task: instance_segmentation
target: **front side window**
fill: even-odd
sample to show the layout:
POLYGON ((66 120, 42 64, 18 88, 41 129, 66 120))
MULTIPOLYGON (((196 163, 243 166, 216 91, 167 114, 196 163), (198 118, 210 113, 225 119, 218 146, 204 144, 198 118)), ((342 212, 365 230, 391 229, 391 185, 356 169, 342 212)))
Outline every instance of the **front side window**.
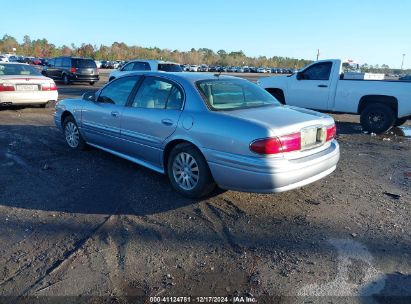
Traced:
POLYGON ((135 85, 139 78, 139 76, 135 76, 131 77, 120 78, 112 82, 103 88, 98 98, 97 102, 114 104, 116 105, 123 106, 126 104, 129 97, 135 85))
POLYGON ((332 62, 323 62, 314 65, 310 67, 303 72, 303 79, 306 80, 329 80, 330 75, 332 66, 332 62))
POLYGON ((209 80, 203 80, 196 83, 204 99, 210 108, 214 110, 232 110, 266 106, 280 105, 280 103, 269 93, 260 87, 248 81, 240 79, 213 79, 209 80))
POLYGON ((177 110, 181 109, 183 101, 183 95, 181 90, 174 84, 168 81, 163 80, 151 77, 147 77, 143 82, 132 104, 132 107, 141 108, 164 109, 172 109, 177 110))
POLYGON ((134 65, 133 63, 129 63, 127 64, 120 70, 125 71, 132 71, 134 65))

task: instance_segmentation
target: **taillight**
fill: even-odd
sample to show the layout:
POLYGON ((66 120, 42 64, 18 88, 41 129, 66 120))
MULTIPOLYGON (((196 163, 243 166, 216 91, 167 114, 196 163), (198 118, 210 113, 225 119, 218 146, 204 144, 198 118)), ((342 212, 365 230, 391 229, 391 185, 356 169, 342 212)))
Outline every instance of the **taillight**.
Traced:
POLYGON ((76 73, 77 69, 73 67, 70 69, 71 73, 76 73))
POLYGON ((54 83, 47 84, 43 84, 42 87, 42 91, 53 91, 57 90, 57 87, 55 83, 53 82, 54 83))
POLYGON ((326 141, 329 141, 335 138, 336 136, 336 126, 335 124, 333 125, 332 126, 327 128, 327 132, 326 141))
POLYGON ((251 143, 250 148, 253 152, 260 154, 275 154, 279 153, 286 152, 296 151, 301 149, 301 133, 292 133, 294 134, 284 135, 284 136, 261 139, 255 141, 251 143))
POLYGON ((0 84, 0 92, 11 91, 15 91, 15 88, 13 84, 9 84, 5 83, 4 84, 0 84))

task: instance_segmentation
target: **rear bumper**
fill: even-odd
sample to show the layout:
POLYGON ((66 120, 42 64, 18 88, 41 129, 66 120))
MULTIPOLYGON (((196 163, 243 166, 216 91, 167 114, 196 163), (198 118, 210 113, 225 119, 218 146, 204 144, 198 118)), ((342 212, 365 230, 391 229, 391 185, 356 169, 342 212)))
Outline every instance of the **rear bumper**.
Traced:
POLYGON ((73 82, 95 82, 99 81, 99 75, 86 75, 74 74, 70 74, 69 77, 70 81, 73 82))
POLYGON ((29 104, 44 104, 50 101, 57 101, 58 97, 58 91, 42 91, 24 92, 14 91, 12 92, 2 92, 0 95, 0 105, 17 105, 22 104, 20 105, 29 104))
POLYGON ((286 191, 301 187, 316 181, 328 175, 334 171, 339 160, 340 154, 338 142, 333 140, 327 149, 315 154, 297 160, 277 159, 263 158, 259 159, 244 157, 222 156, 215 155, 210 155, 210 151, 206 151, 206 158, 210 157, 215 161, 209 161, 209 166, 215 181, 221 188, 226 189, 241 191, 263 193, 273 193, 286 191))

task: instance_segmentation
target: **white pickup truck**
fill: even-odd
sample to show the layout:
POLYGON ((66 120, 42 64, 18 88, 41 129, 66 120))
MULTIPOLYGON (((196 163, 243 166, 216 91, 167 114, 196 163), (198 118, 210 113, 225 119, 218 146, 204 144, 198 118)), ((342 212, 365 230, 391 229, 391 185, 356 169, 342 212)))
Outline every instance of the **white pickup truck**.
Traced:
POLYGON ((399 126, 411 118, 411 82, 400 81, 378 80, 344 79, 343 65, 341 60, 322 60, 311 64, 292 75, 280 77, 276 76, 272 77, 260 78, 257 83, 269 92, 282 103, 289 105, 329 112, 352 113, 361 115, 360 120, 364 130, 376 133, 382 133, 394 126, 399 126))

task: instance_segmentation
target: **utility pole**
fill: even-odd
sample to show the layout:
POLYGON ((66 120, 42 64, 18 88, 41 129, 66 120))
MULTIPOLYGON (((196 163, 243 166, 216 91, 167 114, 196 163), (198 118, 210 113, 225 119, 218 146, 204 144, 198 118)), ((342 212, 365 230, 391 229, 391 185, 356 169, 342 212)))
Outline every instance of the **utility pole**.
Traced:
POLYGON ((403 70, 404 59, 406 54, 402 54, 402 61, 401 66, 401 70, 403 70))
POLYGON ((316 59, 318 62, 320 54, 320 50, 318 49, 317 48, 317 53, 316 58, 318 59, 316 59))

